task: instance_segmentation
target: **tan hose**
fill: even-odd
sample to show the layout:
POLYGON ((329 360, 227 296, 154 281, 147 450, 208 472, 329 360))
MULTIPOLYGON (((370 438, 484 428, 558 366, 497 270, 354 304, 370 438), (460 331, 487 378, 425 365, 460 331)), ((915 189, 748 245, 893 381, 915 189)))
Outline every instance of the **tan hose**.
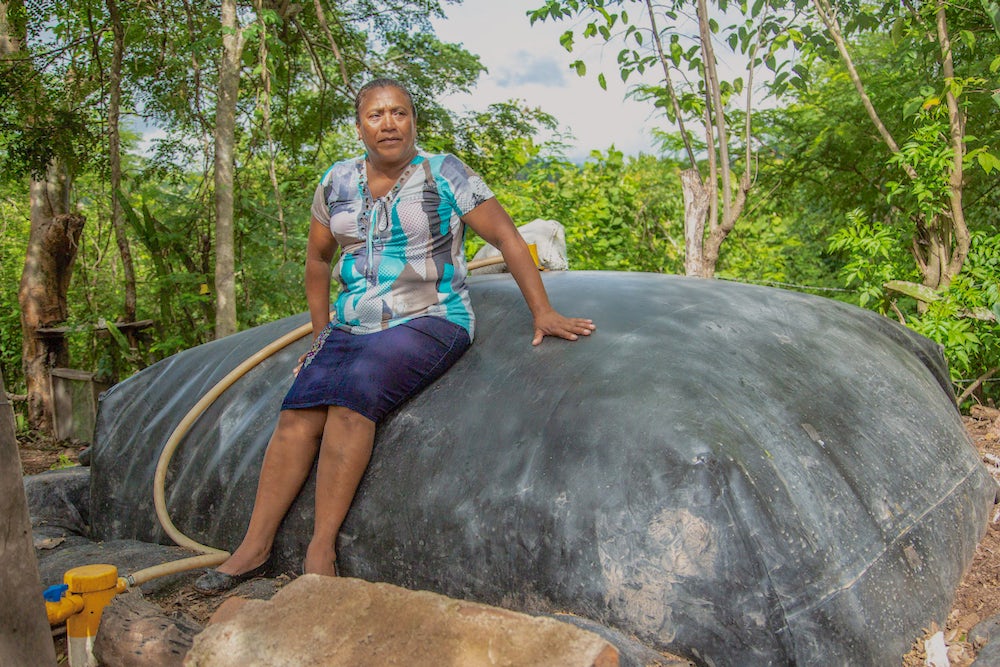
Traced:
POLYGON ((179 546, 202 553, 202 555, 165 563, 138 571, 126 578, 129 585, 134 586, 159 577, 203 567, 209 567, 220 564, 231 555, 226 551, 200 544, 179 531, 171 520, 166 505, 164 488, 169 464, 175 452, 192 425, 222 393, 255 366, 285 347, 311 333, 313 324, 306 323, 272 342, 249 357, 217 383, 189 410, 171 433, 160 455, 154 475, 153 492, 156 515, 165 532, 179 546))
MULTIPOLYGON (((505 261, 502 255, 477 260, 474 260, 467 263, 467 270, 472 271, 482 267, 504 263, 505 261)), ((542 270, 545 270, 541 266, 537 251, 537 244, 531 243, 528 247, 529 252, 536 266, 542 270)))
POLYGON ((502 255, 493 257, 470 261, 467 265, 467 270, 470 271, 486 266, 504 263, 504 259, 502 255))
POLYGON ((147 582, 161 577, 206 567, 213 567, 222 563, 229 557, 229 552, 213 549, 211 553, 164 563, 140 570, 130 575, 123 576, 127 588, 139 586, 147 582))

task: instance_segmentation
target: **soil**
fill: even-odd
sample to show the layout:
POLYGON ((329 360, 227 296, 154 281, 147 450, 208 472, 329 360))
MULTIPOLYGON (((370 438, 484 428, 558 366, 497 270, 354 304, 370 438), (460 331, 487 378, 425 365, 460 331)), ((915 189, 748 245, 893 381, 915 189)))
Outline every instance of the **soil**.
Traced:
MULTIPOLYGON (((944 628, 932 627, 925 629, 925 634, 914 642, 913 649, 903 658, 902 667, 923 667, 926 655, 923 643, 938 631, 943 632, 951 667, 966 667, 974 661, 976 652, 980 647, 972 645, 968 637, 969 631, 979 622, 1000 614, 1000 522, 1000 506, 994 509, 985 535, 979 544, 972 563, 959 585, 952 608, 944 628)), ((996 480, 1000 481, 1000 419, 963 417, 966 428, 983 461, 996 480)))
MULTIPOLYGON (((939 631, 943 633, 951 667, 966 667, 974 661, 979 647, 973 645, 968 636, 971 629, 979 622, 1000 614, 1000 505, 991 517, 984 537, 978 546, 973 562, 957 589, 952 610, 943 629, 931 624, 921 637, 915 638, 912 650, 902 660, 901 667, 923 667, 925 659, 925 641, 939 631)), ((23 473, 27 475, 76 464, 86 445, 75 441, 56 441, 34 434, 18 433, 18 440, 23 473)), ((966 428, 984 463, 1000 483, 1000 417, 991 416, 985 417, 963 417, 966 428)), ((169 614, 180 612, 203 625, 226 597, 204 598, 187 589, 159 602, 169 614)))
POLYGON ((17 432, 17 438, 23 475, 32 475, 51 470, 78 464, 81 452, 87 447, 86 443, 69 440, 56 440, 35 432, 17 432))

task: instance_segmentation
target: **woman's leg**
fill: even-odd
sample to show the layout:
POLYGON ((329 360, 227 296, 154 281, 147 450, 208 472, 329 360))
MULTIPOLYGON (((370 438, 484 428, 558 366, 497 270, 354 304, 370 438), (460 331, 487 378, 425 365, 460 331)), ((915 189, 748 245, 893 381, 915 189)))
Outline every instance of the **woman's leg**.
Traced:
POLYGON ((326 407, 285 410, 280 412, 277 427, 269 442, 262 465, 254 506, 246 534, 241 544, 226 561, 216 568, 221 572, 232 575, 242 574, 259 566, 267 560, 279 525, 301 489, 310 472, 323 436, 327 415, 326 407))
POLYGON ((328 411, 320 449, 315 500, 315 519, 313 536, 307 551, 304 563, 304 573, 335 575, 336 539, 370 459, 374 442, 375 422, 345 407, 331 406, 328 411))

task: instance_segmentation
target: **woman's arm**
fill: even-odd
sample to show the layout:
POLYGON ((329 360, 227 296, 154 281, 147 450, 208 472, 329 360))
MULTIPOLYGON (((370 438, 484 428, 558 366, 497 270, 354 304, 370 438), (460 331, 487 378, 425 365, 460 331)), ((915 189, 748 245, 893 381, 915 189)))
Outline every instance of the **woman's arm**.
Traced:
POLYGON ((330 321, 330 305, 331 263, 338 247, 337 242, 327 226, 313 218, 311 221, 307 245, 305 271, 305 289, 314 338, 320 334, 330 321))
POLYGON ((577 340, 580 335, 590 335, 596 328, 590 319, 564 317, 551 306, 537 268, 531 256, 526 243, 518 231, 509 215, 495 198, 491 198, 465 215, 462 219, 485 240, 500 251, 508 268, 518 285, 534 319, 534 330, 533 345, 538 345, 546 335, 556 336, 569 340, 577 340))

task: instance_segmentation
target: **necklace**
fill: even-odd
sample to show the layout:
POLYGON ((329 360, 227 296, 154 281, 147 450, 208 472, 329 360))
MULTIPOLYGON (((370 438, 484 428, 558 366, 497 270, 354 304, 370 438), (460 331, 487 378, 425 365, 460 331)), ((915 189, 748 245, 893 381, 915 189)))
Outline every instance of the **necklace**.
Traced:
POLYGON ((357 162, 359 195, 363 203, 363 207, 358 219, 358 227, 366 241, 367 261, 366 276, 374 282, 377 274, 374 268, 374 256, 376 249, 381 250, 383 243, 382 234, 389 230, 396 197, 422 160, 418 160, 419 154, 405 167, 388 192, 380 198, 374 198, 368 184, 366 164, 366 157, 357 162))

